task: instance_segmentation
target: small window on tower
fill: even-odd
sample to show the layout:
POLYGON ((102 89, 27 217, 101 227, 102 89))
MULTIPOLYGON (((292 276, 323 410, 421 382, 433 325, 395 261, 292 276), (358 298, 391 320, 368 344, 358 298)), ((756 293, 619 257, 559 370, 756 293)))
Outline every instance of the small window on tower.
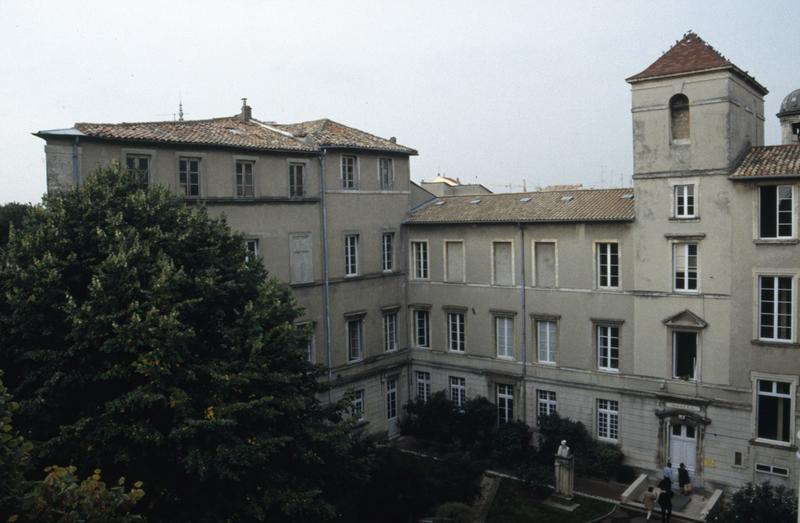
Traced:
POLYGON ((671 132, 673 141, 678 140, 688 140, 690 137, 689 101, 685 95, 681 94, 677 94, 670 99, 671 132))

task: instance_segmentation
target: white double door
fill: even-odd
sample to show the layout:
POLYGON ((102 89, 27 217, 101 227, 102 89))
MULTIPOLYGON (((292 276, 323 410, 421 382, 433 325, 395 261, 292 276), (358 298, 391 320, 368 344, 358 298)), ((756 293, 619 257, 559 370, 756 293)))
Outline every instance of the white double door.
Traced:
MULTIPOLYGON (((696 462, 696 453, 697 447, 696 428, 692 426, 680 424, 670 424, 670 457, 673 469, 677 470, 680 463, 684 463, 687 469, 692 472, 695 470, 696 462)), ((677 479, 677 473, 674 477, 677 479)))

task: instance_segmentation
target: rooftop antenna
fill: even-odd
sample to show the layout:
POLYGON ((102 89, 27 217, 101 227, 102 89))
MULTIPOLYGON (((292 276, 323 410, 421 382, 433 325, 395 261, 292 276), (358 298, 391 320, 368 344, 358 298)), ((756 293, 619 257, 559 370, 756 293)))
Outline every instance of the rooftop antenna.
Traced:
POLYGON ((179 121, 184 121, 184 114, 182 104, 182 100, 179 100, 178 120, 179 121))

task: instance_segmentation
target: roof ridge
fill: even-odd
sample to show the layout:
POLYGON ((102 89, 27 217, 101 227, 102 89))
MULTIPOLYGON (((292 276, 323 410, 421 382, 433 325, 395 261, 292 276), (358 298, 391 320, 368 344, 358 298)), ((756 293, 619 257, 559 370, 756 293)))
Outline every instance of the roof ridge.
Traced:
POLYGON ((239 115, 234 115, 232 116, 219 117, 190 120, 158 120, 154 121, 122 122, 75 122, 74 126, 81 125, 102 125, 107 126, 136 125, 168 124, 186 124, 217 121, 237 119, 239 115))

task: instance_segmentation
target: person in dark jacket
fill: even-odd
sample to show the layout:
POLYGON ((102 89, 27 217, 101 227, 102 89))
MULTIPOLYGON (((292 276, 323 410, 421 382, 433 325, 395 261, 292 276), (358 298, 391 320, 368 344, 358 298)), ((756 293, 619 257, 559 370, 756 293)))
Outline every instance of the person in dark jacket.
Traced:
POLYGON ((678 480, 681 494, 685 495, 689 495, 691 492, 691 485, 689 473, 686 468, 684 463, 680 463, 678 471, 678 480))
POLYGON ((672 508, 672 498, 673 494, 672 490, 668 488, 660 493, 658 499, 658 503, 661 509, 661 522, 669 522, 671 518, 672 508))

